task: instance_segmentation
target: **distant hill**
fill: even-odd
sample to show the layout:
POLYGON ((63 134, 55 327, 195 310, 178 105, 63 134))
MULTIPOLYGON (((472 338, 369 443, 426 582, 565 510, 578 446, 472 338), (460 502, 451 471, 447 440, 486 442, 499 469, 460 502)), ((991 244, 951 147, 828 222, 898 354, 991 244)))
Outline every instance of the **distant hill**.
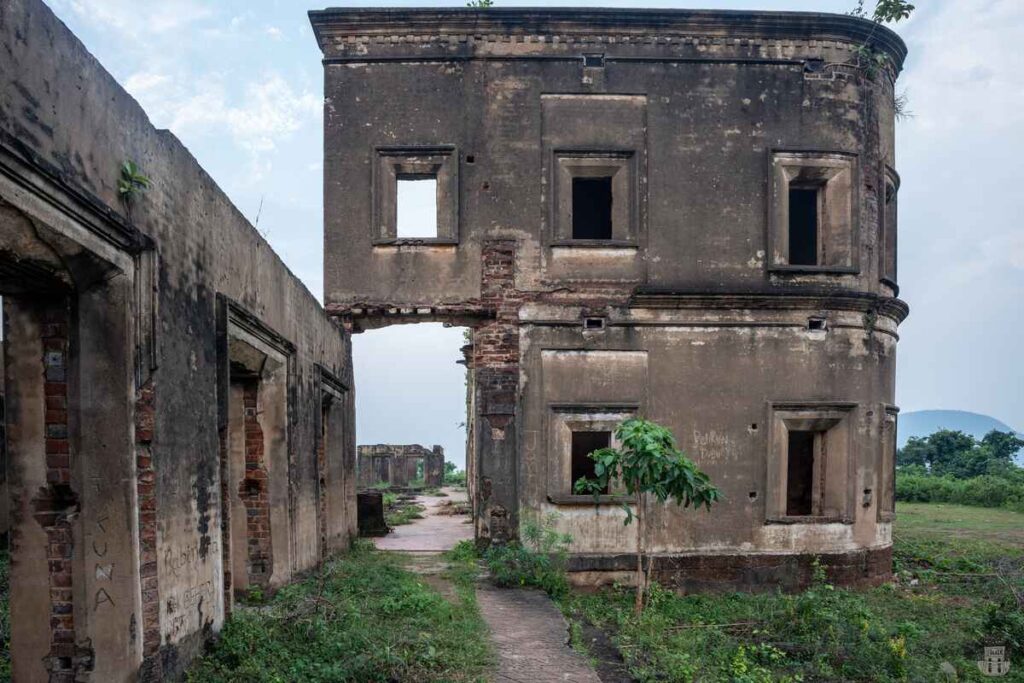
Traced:
MULTIPOLYGON (((950 410, 924 410, 901 413, 899 417, 898 440, 900 448, 912 437, 925 437, 941 429, 958 430, 979 439, 992 430, 1014 432, 1024 439, 1024 435, 1002 422, 989 416, 966 411, 950 410)), ((1024 467, 1024 452, 1018 453, 1017 462, 1024 467)))

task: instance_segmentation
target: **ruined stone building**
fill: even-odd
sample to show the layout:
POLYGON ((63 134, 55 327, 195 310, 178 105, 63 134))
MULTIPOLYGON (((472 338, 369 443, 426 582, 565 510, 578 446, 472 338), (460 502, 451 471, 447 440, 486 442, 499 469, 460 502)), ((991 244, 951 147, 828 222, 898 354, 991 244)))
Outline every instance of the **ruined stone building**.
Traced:
POLYGON ((347 546, 355 528, 355 452, 349 340, 171 132, 155 129, 141 109, 40 0, 3 0, 0 4, 0 294, 3 298, 6 456, 3 504, 10 523, 11 643, 14 681, 113 681, 175 679, 230 612, 234 595, 252 585, 274 588, 318 564, 327 553, 347 546), (125 197, 117 190, 124 162, 131 161, 151 180, 150 190, 125 197))
POLYGON ((426 487, 438 487, 443 484, 445 460, 444 452, 441 446, 435 445, 430 449, 418 444, 401 445, 385 444, 359 445, 357 451, 357 487, 372 487, 378 484, 387 484, 394 487, 406 487, 417 481, 426 487))
POLYGON ((640 414, 672 428, 682 447, 724 492, 725 500, 709 513, 652 505, 652 533, 645 543, 657 553, 657 578, 676 586, 795 586, 806 580, 811 559, 819 555, 842 583, 875 582, 890 576, 895 438, 894 374, 897 327, 908 313, 896 286, 896 198, 899 182, 894 166, 894 85, 906 48, 894 33, 865 19, 813 13, 496 8, 427 10, 332 9, 310 13, 325 69, 325 300, 327 310, 355 332, 393 324, 436 320, 472 328, 469 474, 480 543, 512 538, 523 513, 558 512, 560 529, 573 535, 571 566, 578 581, 605 581, 633 568, 636 525, 625 526, 614 491, 595 502, 572 493, 572 481, 588 472, 587 452, 613 442, 612 428, 623 419, 640 414), (405 198, 424 190, 433 207, 416 222, 403 222, 405 198))

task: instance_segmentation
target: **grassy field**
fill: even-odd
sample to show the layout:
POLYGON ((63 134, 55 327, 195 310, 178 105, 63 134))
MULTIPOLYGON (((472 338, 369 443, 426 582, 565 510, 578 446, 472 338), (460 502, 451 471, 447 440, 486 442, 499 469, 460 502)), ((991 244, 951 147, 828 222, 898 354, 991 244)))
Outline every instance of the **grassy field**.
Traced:
POLYGON ((465 558, 452 558, 442 594, 437 577, 424 578, 407 570, 404 558, 359 545, 354 551, 327 564, 319 574, 283 589, 266 604, 238 608, 223 630, 217 644, 190 672, 188 681, 207 683, 246 681, 286 682, 371 681, 483 681, 492 661, 484 623, 477 609, 472 581, 475 570, 467 568, 465 558))
POLYGON ((829 586, 822 575, 811 589, 798 595, 746 594, 678 596, 656 589, 649 608, 639 620, 631 615, 632 592, 610 590, 594 595, 574 594, 563 601, 563 608, 573 621, 576 646, 585 650, 600 664, 615 668, 615 649, 621 656, 618 666, 625 676, 642 681, 732 681, 738 683, 780 681, 1024 681, 1024 616, 1018 601, 1024 594, 1024 515, 1003 510, 932 504, 900 504, 894 530, 897 579, 893 584, 870 590, 848 591, 829 586), (983 677, 976 665, 985 645, 1007 645, 1016 667, 1003 679, 983 677), (604 640, 611 647, 597 647, 604 640))

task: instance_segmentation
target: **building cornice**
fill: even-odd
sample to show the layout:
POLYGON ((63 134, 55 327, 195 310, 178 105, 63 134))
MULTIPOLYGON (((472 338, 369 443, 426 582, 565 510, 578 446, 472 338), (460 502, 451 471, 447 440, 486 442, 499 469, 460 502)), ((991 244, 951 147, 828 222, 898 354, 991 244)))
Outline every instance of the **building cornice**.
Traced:
POLYGON ((671 10, 604 8, 432 8, 428 9, 380 8, 331 8, 311 11, 309 16, 321 50, 328 56, 334 43, 354 38, 367 39, 386 36, 409 38, 420 44, 445 37, 472 36, 476 40, 503 42, 579 38, 596 42, 655 42, 682 37, 708 38, 717 43, 772 41, 817 43, 835 41, 867 46, 889 56, 898 72, 908 51, 901 38, 891 30, 875 22, 846 15, 810 12, 779 12, 720 10, 671 10))
POLYGON ((695 293, 645 288, 636 292, 630 300, 630 306, 637 308, 745 310, 782 310, 805 309, 840 310, 869 313, 873 312, 890 318, 898 324, 903 322, 909 314, 909 306, 901 299, 854 291, 829 291, 783 292, 767 294, 751 293, 695 293))

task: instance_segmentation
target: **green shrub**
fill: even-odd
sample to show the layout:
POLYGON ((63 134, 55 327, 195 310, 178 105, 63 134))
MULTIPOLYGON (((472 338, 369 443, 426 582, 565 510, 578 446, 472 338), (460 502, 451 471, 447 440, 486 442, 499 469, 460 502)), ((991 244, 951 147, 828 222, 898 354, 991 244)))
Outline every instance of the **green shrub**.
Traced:
POLYGON ((558 517, 553 513, 543 517, 527 515, 520 527, 521 544, 515 542, 500 546, 493 546, 484 553, 484 559, 495 583, 503 587, 538 587, 554 597, 565 595, 568 591, 569 585, 566 570, 568 548, 572 540, 569 535, 560 533, 554 528, 558 517))
POLYGON ((1010 473, 1002 476, 990 474, 964 479, 957 479, 949 475, 937 476, 927 474, 922 467, 906 467, 899 470, 896 477, 896 497, 898 501, 913 502, 950 503, 986 507, 1001 507, 1024 512, 1024 482, 1019 482, 1017 475, 1010 473))

